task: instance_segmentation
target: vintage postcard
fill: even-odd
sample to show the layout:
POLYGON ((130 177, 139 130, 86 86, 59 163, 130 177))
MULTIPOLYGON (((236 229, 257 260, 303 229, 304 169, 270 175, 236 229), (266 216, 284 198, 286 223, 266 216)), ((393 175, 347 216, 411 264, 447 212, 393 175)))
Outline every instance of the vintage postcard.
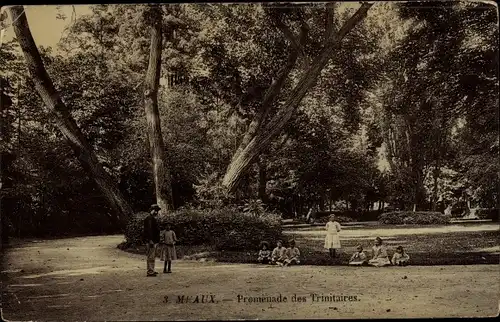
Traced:
POLYGON ((16 5, 0 7, 0 195, 1 321, 75 321, 353 319, 467 317, 496 317, 499 312, 500 287, 499 194, 499 143, 498 8, 494 2, 463 1, 347 2, 179 3, 76 5, 16 5))

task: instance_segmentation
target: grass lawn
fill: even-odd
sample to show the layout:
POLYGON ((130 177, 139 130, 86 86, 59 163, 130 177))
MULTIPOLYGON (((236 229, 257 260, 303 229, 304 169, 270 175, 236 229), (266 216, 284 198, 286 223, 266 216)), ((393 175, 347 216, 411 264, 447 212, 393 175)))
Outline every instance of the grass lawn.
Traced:
MULTIPOLYGON (((338 253, 338 257, 332 261, 329 257, 327 251, 323 248, 324 230, 322 226, 299 226, 287 226, 283 231, 285 240, 294 239, 302 254, 303 264, 310 265, 346 265, 357 245, 361 244, 369 258, 374 238, 373 234, 383 233, 383 238, 391 256, 398 245, 402 245, 410 256, 412 265, 458 265, 481 264, 499 264, 500 255, 500 235, 498 229, 494 230, 481 229, 481 224, 475 228, 470 225, 453 225, 449 226, 437 225, 422 226, 418 225, 372 225, 363 227, 359 226, 344 227, 341 237, 342 248, 338 253)), ((198 246, 192 247, 177 245, 177 251, 179 258, 235 263, 254 263, 257 256, 255 251, 216 251, 206 246, 198 246)), ((144 246, 127 251, 142 254, 146 252, 144 246)), ((490 228, 495 226, 488 224, 490 228)))
MULTIPOLYGON (((498 231, 481 231, 477 232, 457 232, 396 236, 384 238, 386 246, 388 247, 391 258, 395 248, 399 245, 403 246, 411 258, 411 265, 456 265, 479 264, 499 264, 499 258, 498 250, 499 240, 499 235, 498 231)), ((331 262, 327 255, 326 250, 323 249, 322 240, 315 239, 311 238, 307 235, 299 235, 294 238, 301 247, 304 258, 304 262, 311 265, 326 265, 331 262)), ((363 245, 366 255, 371 256, 371 246, 373 243, 373 238, 361 238, 340 241, 343 247, 340 253, 340 258, 334 262, 338 264, 346 264, 354 251, 357 245, 363 245)))

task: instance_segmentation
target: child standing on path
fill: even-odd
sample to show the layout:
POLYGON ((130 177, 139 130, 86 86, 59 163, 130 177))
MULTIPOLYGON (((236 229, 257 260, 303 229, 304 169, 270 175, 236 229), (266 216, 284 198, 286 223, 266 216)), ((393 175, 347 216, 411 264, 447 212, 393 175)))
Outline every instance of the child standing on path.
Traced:
POLYGON ((400 266, 404 266, 408 265, 409 260, 409 256, 404 250, 402 246, 398 246, 396 249, 396 251, 393 256, 392 260, 392 264, 395 265, 400 266))
POLYGON ((169 224, 165 224, 165 229, 160 232, 160 238, 161 260, 164 261, 164 268, 163 273, 171 273, 171 264, 172 260, 176 260, 177 259, 175 247, 177 240, 175 233, 171 229, 169 224))
POLYGON ((329 221, 324 228, 328 231, 327 232, 325 239, 324 248, 329 249, 329 253, 332 259, 333 258, 334 258, 336 254, 336 249, 340 249, 341 248, 340 239, 339 233, 341 229, 341 225, 337 222, 335 220, 335 215, 331 215, 329 221))

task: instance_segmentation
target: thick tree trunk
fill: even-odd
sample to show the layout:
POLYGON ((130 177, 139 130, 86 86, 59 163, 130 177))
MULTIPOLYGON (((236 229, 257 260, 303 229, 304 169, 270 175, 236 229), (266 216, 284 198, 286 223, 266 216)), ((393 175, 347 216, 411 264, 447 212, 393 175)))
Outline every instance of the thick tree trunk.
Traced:
POLYGON ((13 22, 13 28, 25 58, 28 69, 35 85, 36 90, 41 97, 56 125, 64 136, 76 155, 82 166, 95 181, 119 218, 124 222, 132 213, 132 209, 115 185, 111 176, 106 173, 97 158, 93 150, 84 137, 53 84, 44 66, 28 25, 27 19, 22 6, 12 6, 7 9, 13 22))
MULTIPOLYGON (((3 159, 4 151, 3 147, 0 151, 0 251, 3 247, 4 229, 4 221, 2 220, 3 214, 3 195, 2 190, 4 187, 4 180, 3 176, 4 172, 4 161, 3 159)), ((0 138, 3 140, 6 136, 4 132, 5 125, 4 124, 4 114, 3 112, 4 108, 4 104, 7 108, 8 104, 7 100, 11 100, 4 93, 4 79, 0 75, 0 138)), ((5 146, 5 142, 1 142, 4 144, 5 146)))
POLYGON ((414 166, 413 170, 415 183, 415 191, 414 200, 413 211, 417 211, 421 208, 424 197, 423 192, 423 173, 422 168, 418 166, 414 166))
POLYGON ((324 193, 325 192, 321 191, 318 199, 319 207, 320 211, 324 212, 325 210, 325 202, 324 193))
POLYGON ((278 135, 292 116, 309 89, 314 86, 321 72, 328 62, 331 56, 338 47, 341 41, 347 33, 355 27, 366 15, 372 4, 363 3, 358 10, 328 42, 320 54, 315 58, 310 67, 302 77, 297 85, 293 90, 289 98, 267 125, 261 128, 236 158, 230 163, 223 180, 223 184, 229 192, 234 192, 240 177, 248 168, 253 160, 265 149, 266 149, 274 137, 278 135))
POLYGON ((280 69, 276 78, 265 93, 262 104, 251 122, 244 136, 232 158, 232 163, 236 160, 244 149, 255 135, 263 126, 267 118, 271 113, 276 98, 279 94, 285 83, 290 73, 295 66, 305 40, 307 35, 307 29, 302 28, 298 41, 290 30, 280 21, 275 21, 278 26, 284 33, 290 41, 292 45, 292 48, 288 56, 286 64, 280 69))
POLYGON ((156 201, 163 211, 168 211, 173 209, 173 202, 170 173, 167 168, 165 157, 165 147, 162 134, 158 106, 158 93, 161 65, 162 43, 162 13, 161 8, 156 5, 151 8, 151 40, 149 62, 145 80, 144 107, 147 121, 148 135, 151 156, 153 167, 153 174, 155 186, 156 197, 156 201))
POLYGON ((258 184, 258 197, 263 203, 267 203, 268 201, 266 190, 267 184, 267 165, 265 159, 266 158, 260 158, 258 164, 259 179, 258 184))
POLYGON ((394 161, 396 154, 396 148, 394 140, 394 132, 390 125, 392 125, 389 119, 390 117, 387 112, 381 118, 381 122, 380 122, 382 130, 383 138, 387 152, 387 160, 389 164, 389 168, 390 168, 392 172, 397 173, 399 169, 394 161))
POLYGON ((446 123, 447 117, 445 117, 444 111, 440 108, 438 117, 440 118, 439 126, 440 124, 439 131, 435 135, 434 140, 435 144, 434 148, 435 166, 433 173, 434 184, 433 188, 432 203, 432 211, 441 210, 437 208, 438 206, 439 185, 439 181, 441 174, 441 163, 442 155, 446 154, 443 150, 447 147, 442 142, 446 142, 447 128, 446 123))
POLYGON ((432 211, 436 211, 437 207, 438 197, 439 187, 440 169, 439 163, 438 163, 435 168, 433 172, 433 176, 434 182, 433 187, 432 206, 432 211))

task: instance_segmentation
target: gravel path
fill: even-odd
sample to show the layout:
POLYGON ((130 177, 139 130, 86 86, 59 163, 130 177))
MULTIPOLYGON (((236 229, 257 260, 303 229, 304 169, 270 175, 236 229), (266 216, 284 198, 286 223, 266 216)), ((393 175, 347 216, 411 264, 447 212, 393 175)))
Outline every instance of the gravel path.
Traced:
POLYGON ((494 265, 403 267, 377 268, 303 266, 285 268, 240 264, 203 263, 191 261, 175 261, 172 274, 162 274, 153 278, 146 278, 144 257, 117 250, 116 245, 124 238, 120 236, 105 236, 54 240, 24 243, 8 249, 5 254, 2 275, 2 304, 3 318, 9 320, 34 320, 38 321, 59 320, 159 320, 254 319, 341 318, 364 318, 494 316, 498 314, 500 287, 499 268, 494 265), (248 302, 262 297, 271 301, 280 295, 286 302, 248 302), (181 295, 187 303, 176 303, 181 295))

